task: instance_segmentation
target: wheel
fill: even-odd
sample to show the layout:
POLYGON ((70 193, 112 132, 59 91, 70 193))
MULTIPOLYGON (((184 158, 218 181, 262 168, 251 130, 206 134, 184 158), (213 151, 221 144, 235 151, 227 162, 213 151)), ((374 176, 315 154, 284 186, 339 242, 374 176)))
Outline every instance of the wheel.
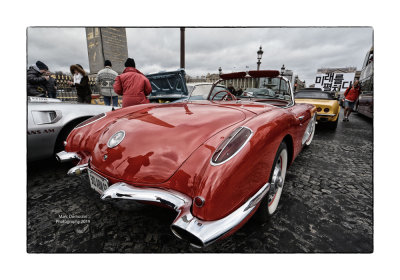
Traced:
POLYGON ((302 142, 305 146, 306 147, 310 146, 311 143, 313 139, 315 132, 316 118, 316 114, 314 114, 311 118, 304 133, 302 142))
POLYGON ((68 136, 71 131, 80 123, 89 118, 90 117, 83 117, 85 118, 81 118, 74 120, 63 127, 58 136, 57 137, 56 143, 54 149, 54 154, 64 150, 64 142, 68 136))
POLYGON ((256 218, 260 221, 264 222, 269 220, 269 219, 276 211, 279 203, 283 188, 285 179, 288 162, 288 154, 286 142, 282 142, 280 145, 273 163, 271 172, 269 176, 270 189, 263 199, 256 214, 256 218))

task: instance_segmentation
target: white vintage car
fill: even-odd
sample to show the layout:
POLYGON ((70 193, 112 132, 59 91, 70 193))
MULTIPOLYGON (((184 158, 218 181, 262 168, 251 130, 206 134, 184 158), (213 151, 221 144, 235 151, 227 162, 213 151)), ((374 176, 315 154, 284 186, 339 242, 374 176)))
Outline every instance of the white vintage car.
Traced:
POLYGON ((57 152, 63 150, 63 143, 70 132, 75 126, 89 118, 102 113, 113 110, 111 106, 84 104, 78 104, 62 102, 56 99, 37 97, 28 97, 27 114, 27 161, 33 161, 51 157, 57 152))

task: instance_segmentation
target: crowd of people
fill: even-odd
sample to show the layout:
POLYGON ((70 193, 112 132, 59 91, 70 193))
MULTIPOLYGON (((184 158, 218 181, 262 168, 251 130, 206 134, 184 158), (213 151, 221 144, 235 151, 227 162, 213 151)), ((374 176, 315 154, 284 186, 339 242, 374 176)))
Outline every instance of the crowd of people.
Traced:
MULTIPOLYGON (((118 75, 118 73, 112 69, 112 64, 110 60, 105 60, 103 69, 98 72, 96 78, 96 83, 100 89, 100 93, 103 97, 105 105, 118 106, 118 96, 122 96, 122 107, 126 107, 139 104, 150 103, 147 97, 152 91, 151 85, 146 76, 136 69, 136 65, 133 58, 128 58, 125 63, 125 68, 122 74, 118 75)), ((57 94, 56 80, 51 77, 48 66, 41 61, 37 61, 35 65, 30 66, 27 71, 27 95, 30 96, 56 98, 57 94)), ((90 87, 88 75, 80 64, 75 64, 70 66, 70 71, 73 77, 73 81, 67 82, 70 86, 76 88, 78 103, 91 103, 92 95, 92 91, 90 87)))
MULTIPOLYGON (((125 107, 139 104, 150 103, 147 97, 152 91, 151 85, 146 76, 136 69, 136 65, 134 59, 128 58, 125 63, 125 68, 122 74, 118 75, 118 73, 112 69, 112 64, 110 60, 105 60, 103 69, 98 72, 96 78, 96 83, 100 89, 100 93, 103 97, 105 105, 118 106, 118 95, 122 96, 122 107, 125 107)), ((35 65, 29 67, 27 71, 27 92, 28 96, 34 96, 56 98, 57 90, 55 79, 51 77, 48 66, 41 61, 37 61, 35 65)), ((80 64, 75 64, 70 66, 70 71, 73 76, 73 81, 68 82, 70 86, 76 88, 78 103, 91 103, 91 98, 92 92, 89 83, 88 75, 80 64)), ((360 86, 357 80, 354 85, 346 90, 344 94, 345 99, 344 102, 345 108, 343 121, 349 121, 349 117, 353 109, 355 102, 360 94, 360 86)), ((227 88, 234 96, 240 96, 244 91, 240 88, 236 91, 231 83, 227 88)))

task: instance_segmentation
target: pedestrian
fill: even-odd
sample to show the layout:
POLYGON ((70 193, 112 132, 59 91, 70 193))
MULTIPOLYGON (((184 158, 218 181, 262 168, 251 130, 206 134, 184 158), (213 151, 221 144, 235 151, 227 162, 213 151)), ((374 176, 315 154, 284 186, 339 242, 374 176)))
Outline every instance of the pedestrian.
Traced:
POLYGON ((113 86, 116 93, 123 96, 122 107, 126 107, 134 105, 141 104, 150 103, 147 97, 152 91, 151 85, 148 79, 138 70, 136 68, 134 59, 128 58, 125 63, 125 68, 122 74, 116 77, 115 82, 113 86))
POLYGON ((47 83, 50 77, 46 75, 46 71, 48 71, 48 69, 47 65, 40 61, 37 61, 35 65, 29 67, 27 71, 27 95, 30 96, 34 96, 45 97, 46 95, 47 87, 47 83))
POLYGON ((232 83, 230 83, 227 88, 229 92, 230 92, 234 95, 236 95, 236 93, 235 88, 234 88, 232 83))
POLYGON ((86 73, 83 69, 81 65, 77 64, 70 66, 70 71, 73 76, 73 82, 69 81, 68 84, 74 87, 76 87, 77 93, 77 99, 78 103, 86 103, 90 104, 91 102, 91 91, 88 77, 86 73))
POLYGON ((109 106, 111 102, 112 107, 113 106, 118 106, 118 95, 114 92, 113 85, 115 81, 115 79, 118 75, 118 73, 112 69, 112 64, 110 60, 105 60, 104 64, 105 68, 99 71, 96 77, 96 84, 99 85, 100 89, 100 93, 103 97, 105 105, 109 106))
POLYGON ((236 96, 241 96, 243 94, 243 90, 244 89, 240 88, 235 92, 236 94, 236 96))
POLYGON ((47 70, 46 75, 50 77, 49 78, 47 82, 47 96, 50 98, 56 98, 57 96, 57 90, 55 78, 51 77, 51 73, 48 71, 47 70))
POLYGON ((354 108, 354 104, 358 98, 360 94, 360 85, 358 80, 356 80, 353 85, 352 87, 348 87, 344 93, 344 108, 345 106, 343 122, 347 122, 349 121, 349 117, 351 113, 354 108))

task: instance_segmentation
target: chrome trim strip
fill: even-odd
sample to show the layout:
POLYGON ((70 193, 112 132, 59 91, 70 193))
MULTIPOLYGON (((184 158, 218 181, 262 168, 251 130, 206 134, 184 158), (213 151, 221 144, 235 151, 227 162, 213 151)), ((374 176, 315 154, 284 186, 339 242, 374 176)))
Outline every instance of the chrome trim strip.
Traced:
MULTIPOLYGON (((105 115, 88 123, 81 126, 80 127, 78 123, 78 125, 74 127, 74 129, 78 129, 84 127, 104 118, 108 115, 107 114, 106 112, 98 114, 99 115, 102 114, 103 114, 105 115)), ((96 115, 92 116, 87 119, 97 116, 97 115, 96 115)), ((85 120, 81 122, 87 121, 85 120)))
POLYGON ((78 176, 82 175, 82 173, 86 172, 88 168, 88 163, 85 164, 79 165, 78 165, 68 170, 67 175, 72 176, 78 176))
POLYGON ((192 200, 189 196, 183 194, 172 190, 166 190, 149 187, 137 187, 124 183, 116 183, 111 186, 105 191, 101 197, 102 200, 115 199, 125 199, 139 201, 157 202, 172 208, 179 213, 171 225, 171 229, 174 234, 181 239, 185 239, 176 231, 182 230, 199 241, 199 244, 190 244, 195 247, 202 247, 210 244, 222 237, 243 221, 257 206, 268 191, 270 187, 269 183, 266 184, 255 194, 236 210, 222 219, 211 221, 204 221, 193 216, 191 212, 192 200))
POLYGON ((81 159, 76 153, 72 152, 71 152, 62 151, 56 154, 56 158, 60 163, 71 161, 75 159, 79 160, 81 159))
POLYGON ((227 142, 227 143, 221 151, 217 158, 218 159, 223 150, 234 138, 243 128, 249 129, 251 133, 250 135, 242 145, 234 154, 224 161, 219 163, 217 163, 213 162, 213 157, 211 157, 210 162, 211 165, 214 166, 222 165, 223 164, 230 160, 237 155, 250 140, 254 134, 253 130, 245 126, 241 126, 237 133, 232 137, 230 141, 227 142))
POLYGON ((330 116, 328 117, 336 116, 336 114, 323 114, 317 113, 317 116, 330 116))

